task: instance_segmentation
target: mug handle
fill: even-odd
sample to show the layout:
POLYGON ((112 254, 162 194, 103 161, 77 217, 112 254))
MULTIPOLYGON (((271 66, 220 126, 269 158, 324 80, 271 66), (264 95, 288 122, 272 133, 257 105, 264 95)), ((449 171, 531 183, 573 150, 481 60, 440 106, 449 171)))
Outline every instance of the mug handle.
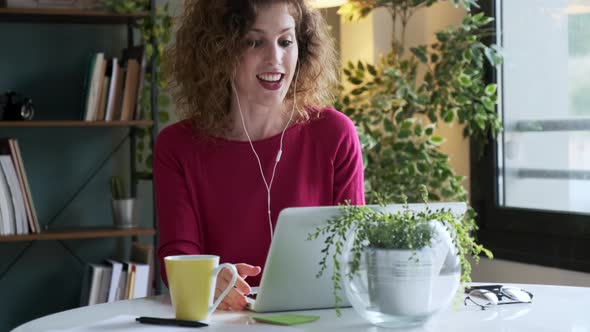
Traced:
POLYGON ((234 286, 237 280, 237 275, 238 277, 237 271, 234 265, 230 263, 223 263, 213 270, 213 278, 216 280, 219 272, 225 267, 229 268, 232 273, 232 279, 227 287, 220 295, 213 305, 209 308, 208 313, 208 317, 216 309, 223 299, 229 292, 234 286))

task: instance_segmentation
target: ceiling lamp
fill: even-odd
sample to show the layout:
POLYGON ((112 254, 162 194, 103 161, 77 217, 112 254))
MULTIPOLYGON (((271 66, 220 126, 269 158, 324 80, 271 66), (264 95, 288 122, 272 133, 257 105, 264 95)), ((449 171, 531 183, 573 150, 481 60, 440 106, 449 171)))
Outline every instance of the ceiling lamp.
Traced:
POLYGON ((348 0, 314 0, 312 1, 311 2, 312 6, 316 8, 322 8, 335 7, 344 5, 347 1, 348 0))

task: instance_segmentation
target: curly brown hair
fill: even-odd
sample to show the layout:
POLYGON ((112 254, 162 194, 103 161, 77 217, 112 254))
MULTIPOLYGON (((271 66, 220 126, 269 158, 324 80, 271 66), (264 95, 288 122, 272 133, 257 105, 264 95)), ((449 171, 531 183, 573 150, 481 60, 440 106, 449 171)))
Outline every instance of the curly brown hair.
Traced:
MULTIPOLYGON (((191 120, 199 130, 211 135, 224 135, 230 128, 230 108, 231 78, 237 67, 240 57, 246 46, 243 38, 255 22, 258 11, 263 6, 277 2, 277 0, 192 0, 186 2, 184 14, 180 18, 175 43, 168 49, 167 60, 171 91, 176 103, 177 111, 181 118, 191 120)), ((301 106, 297 108, 297 122, 303 122, 309 119, 315 106, 322 106, 332 101, 332 90, 337 81, 337 60, 333 39, 329 36, 326 23, 318 11, 310 7, 305 0, 279 0, 288 4, 296 23, 296 32, 299 56, 297 66, 299 73, 297 82, 296 103, 301 106)), ((293 83, 287 92, 286 99, 293 99, 293 83)))

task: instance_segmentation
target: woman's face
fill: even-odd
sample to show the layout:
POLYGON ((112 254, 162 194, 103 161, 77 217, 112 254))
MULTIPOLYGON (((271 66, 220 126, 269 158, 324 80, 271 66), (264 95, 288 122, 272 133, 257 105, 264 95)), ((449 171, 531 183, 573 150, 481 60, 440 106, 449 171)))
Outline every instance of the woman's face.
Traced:
POLYGON ((247 33, 245 39, 247 47, 242 56, 237 70, 234 84, 240 96, 240 103, 244 99, 250 103, 266 106, 275 106, 283 102, 293 78, 298 57, 298 49, 295 28, 295 20, 289 12, 289 5, 279 2, 260 8, 254 24, 247 33))

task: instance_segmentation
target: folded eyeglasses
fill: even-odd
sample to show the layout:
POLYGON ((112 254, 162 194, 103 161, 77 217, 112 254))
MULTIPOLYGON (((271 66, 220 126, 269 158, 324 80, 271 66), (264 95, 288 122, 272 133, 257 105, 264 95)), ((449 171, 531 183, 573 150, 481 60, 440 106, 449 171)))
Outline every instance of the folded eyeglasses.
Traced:
POLYGON ((468 301, 478 306, 483 310, 487 307, 494 305, 514 304, 521 303, 532 303, 533 294, 525 290, 516 287, 497 285, 484 285, 480 286, 475 286, 467 287, 465 291, 468 295, 463 302, 466 306, 468 301))

